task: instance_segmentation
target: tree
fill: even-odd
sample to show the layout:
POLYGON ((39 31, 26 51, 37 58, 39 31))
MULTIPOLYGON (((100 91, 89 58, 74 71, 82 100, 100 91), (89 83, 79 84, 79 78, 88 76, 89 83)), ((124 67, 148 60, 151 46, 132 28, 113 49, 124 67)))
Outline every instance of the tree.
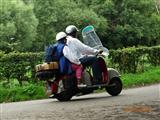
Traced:
POLYGON ((10 51, 16 50, 23 51, 43 51, 45 46, 55 42, 55 37, 57 32, 64 31, 66 27, 71 24, 76 25, 79 29, 83 29, 87 25, 93 25, 95 28, 103 44, 109 48, 119 48, 131 46, 148 45, 146 46, 155 45, 159 43, 160 35, 160 17, 159 13, 160 5, 159 0, 1 0, 0 9, 0 16, 1 14, 0 22, 0 37, 1 41, 0 48, 1 50, 10 51))
POLYGON ((15 50, 22 51, 30 50, 32 47, 33 43, 35 39, 37 26, 38 25, 38 21, 35 16, 33 12, 33 5, 28 5, 24 4, 21 0, 1 0, 0 9, 0 41, 1 39, 0 49, 5 51, 8 52, 15 50))
POLYGON ((127 46, 131 46, 136 45, 134 46, 141 45, 147 45, 149 46, 152 42, 154 40, 159 40, 160 38, 160 22, 159 20, 160 16, 156 15, 156 11, 155 9, 153 0, 140 0, 142 1, 136 0, 127 0, 129 1, 124 1, 123 4, 124 8, 125 8, 121 14, 122 19, 120 24, 122 24, 125 28, 125 33, 123 37, 123 43, 125 40, 125 45, 127 46), (129 27, 128 29, 125 27, 126 25, 129 27))
POLYGON ((157 45, 151 43, 158 43, 152 41, 158 41, 160 38, 160 32, 159 28, 160 23, 159 19, 160 17, 157 13, 155 8, 155 4, 153 0, 100 0, 102 1, 96 0, 92 0, 92 2, 90 3, 84 3, 87 7, 92 9, 99 15, 101 15, 108 20, 108 24, 109 26, 105 31, 106 36, 104 37, 100 36, 102 41, 107 47, 112 48, 126 47, 130 46, 147 45, 157 45))
MULTIPOLYGON (((107 20, 103 18, 103 17, 96 14, 93 10, 85 8, 83 10, 80 5, 73 1, 71 3, 71 0, 45 0, 47 1, 41 0, 36 0, 34 4, 35 4, 35 12, 36 16, 39 20, 38 30, 38 34, 37 41, 41 42, 41 51, 44 47, 44 45, 47 45, 54 42, 55 40, 56 33, 60 31, 64 31, 67 26, 71 24, 73 24, 77 26, 77 27, 81 29, 87 25, 92 24, 96 27, 96 29, 100 31, 104 31, 107 27, 107 20)), ((105 32, 101 32, 102 35, 105 32)))

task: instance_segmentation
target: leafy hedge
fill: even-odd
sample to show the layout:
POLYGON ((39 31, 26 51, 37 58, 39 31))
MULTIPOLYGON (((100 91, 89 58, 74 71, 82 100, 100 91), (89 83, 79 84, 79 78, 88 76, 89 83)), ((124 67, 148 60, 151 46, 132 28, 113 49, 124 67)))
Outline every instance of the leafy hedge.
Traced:
POLYGON ((145 63, 150 64, 154 66, 160 65, 160 46, 157 46, 153 47, 149 47, 133 48, 135 47, 130 48, 115 50, 111 50, 110 52, 109 59, 110 57, 111 66, 112 66, 120 70, 120 71, 125 73, 128 72, 134 73, 138 71, 138 70, 142 70, 143 71, 145 63))
MULTIPOLYGON (((10 78, 15 79, 17 79, 22 86, 22 80, 33 80, 35 79, 35 75, 34 69, 35 65, 36 65, 43 62, 44 54, 43 52, 37 53, 20 53, 14 52, 6 54, 5 54, 2 52, 0 52, 0 80, 5 79, 9 82, 10 78)), ((160 65, 160 46, 155 46, 157 47, 152 47, 132 48, 128 48, 120 50, 111 50, 110 53, 109 57, 110 63, 109 67, 113 67, 121 71, 122 72, 129 72, 134 73, 140 70, 144 70, 143 69, 144 64, 150 64, 155 66, 160 65)))
POLYGON ((13 53, 5 54, 0 58, 0 74, 1 72, 0 76, 2 80, 2 77, 8 80, 9 83, 10 78, 14 78, 18 80, 21 85, 22 83, 22 81, 25 80, 34 79, 34 72, 35 74, 34 69, 35 65, 39 63, 42 63, 43 59, 43 55, 42 51, 41 53, 21 53, 11 52, 13 53), (29 74, 31 75, 28 75, 29 74))
POLYGON ((4 54, 4 52, 2 51, 0 51, 0 59, 4 54))

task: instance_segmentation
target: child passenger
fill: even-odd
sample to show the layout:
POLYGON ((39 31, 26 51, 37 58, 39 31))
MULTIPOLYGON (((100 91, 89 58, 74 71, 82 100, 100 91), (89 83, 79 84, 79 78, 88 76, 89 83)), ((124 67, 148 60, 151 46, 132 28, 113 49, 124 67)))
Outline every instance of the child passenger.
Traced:
POLYGON ((83 67, 81 64, 79 65, 72 63, 72 68, 76 73, 77 83, 78 87, 85 87, 86 85, 85 84, 81 84, 82 77, 83 67))

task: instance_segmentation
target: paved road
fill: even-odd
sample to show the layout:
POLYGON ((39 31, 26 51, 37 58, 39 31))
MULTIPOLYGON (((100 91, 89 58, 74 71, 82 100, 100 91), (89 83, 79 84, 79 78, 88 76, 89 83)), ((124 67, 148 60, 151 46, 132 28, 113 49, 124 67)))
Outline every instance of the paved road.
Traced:
POLYGON ((67 102, 58 102, 57 100, 53 99, 38 100, 32 101, 20 102, 10 103, 6 103, 0 104, 1 108, 0 120, 123 120, 159 120, 160 116, 160 84, 156 85, 150 86, 145 87, 123 90, 121 94, 117 97, 113 97, 105 93, 92 94, 79 97, 73 97, 71 101, 67 102))

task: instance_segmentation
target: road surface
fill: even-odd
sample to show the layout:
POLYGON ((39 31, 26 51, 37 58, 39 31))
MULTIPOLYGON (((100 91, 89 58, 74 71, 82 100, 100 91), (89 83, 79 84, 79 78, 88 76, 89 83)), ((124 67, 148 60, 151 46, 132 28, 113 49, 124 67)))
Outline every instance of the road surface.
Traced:
POLYGON ((115 97, 110 96, 106 93, 101 93, 91 94, 83 96, 77 97, 73 97, 71 101, 67 102, 59 102, 55 99, 50 99, 30 101, 10 103, 6 103, 0 104, 1 109, 0 114, 0 120, 159 120, 160 118, 160 84, 149 86, 139 88, 135 88, 124 90, 122 92, 119 96, 115 97))

